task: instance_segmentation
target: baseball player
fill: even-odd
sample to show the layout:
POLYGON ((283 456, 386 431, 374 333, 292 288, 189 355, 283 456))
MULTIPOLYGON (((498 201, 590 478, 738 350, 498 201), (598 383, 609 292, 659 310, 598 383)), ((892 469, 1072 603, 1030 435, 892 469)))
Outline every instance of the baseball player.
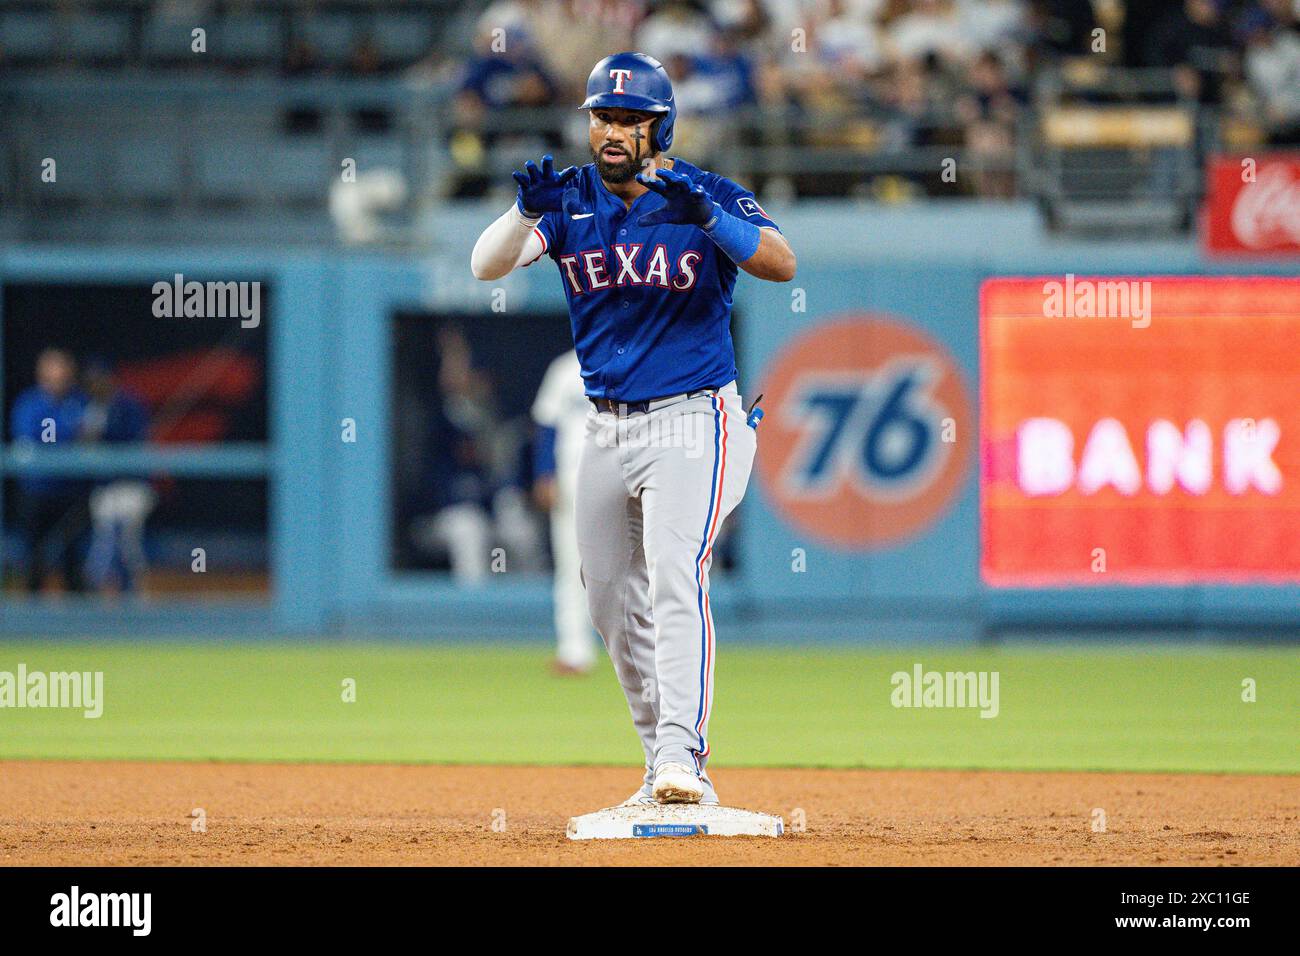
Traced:
POLYGON ((553 670, 562 675, 585 674, 593 668, 597 653, 579 570, 575 517, 579 463, 585 438, 587 413, 592 409, 585 395, 579 359, 572 349, 550 362, 530 412, 536 425, 534 498, 541 507, 550 513, 551 544, 554 566, 554 615, 557 643, 553 670))
POLYGON ((716 636, 709 604, 709 571, 718 528, 744 495, 756 449, 756 435, 736 387, 737 370, 729 326, 733 290, 739 270, 769 281, 789 281, 795 274, 795 256, 780 231, 750 193, 732 181, 665 154, 672 142, 676 111, 670 80, 658 61, 641 53, 618 53, 599 62, 589 76, 586 102, 592 163, 556 173, 550 155, 514 174, 519 186, 516 204, 482 233, 470 263, 475 277, 492 281, 547 254, 557 265, 570 312, 574 342, 591 408, 579 471, 576 515, 580 568, 589 612, 614 664, 644 749, 646 770, 642 786, 627 802, 717 803, 707 772, 716 636))

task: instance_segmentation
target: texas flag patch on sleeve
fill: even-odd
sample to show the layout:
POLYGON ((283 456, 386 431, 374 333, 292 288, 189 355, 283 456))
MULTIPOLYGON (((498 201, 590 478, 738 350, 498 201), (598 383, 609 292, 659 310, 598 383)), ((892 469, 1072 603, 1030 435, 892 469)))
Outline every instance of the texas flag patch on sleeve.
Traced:
POLYGON ((758 203, 755 198, 749 197, 743 197, 737 200, 737 204, 740 209, 747 216, 752 216, 759 215, 765 218, 770 218, 758 203))

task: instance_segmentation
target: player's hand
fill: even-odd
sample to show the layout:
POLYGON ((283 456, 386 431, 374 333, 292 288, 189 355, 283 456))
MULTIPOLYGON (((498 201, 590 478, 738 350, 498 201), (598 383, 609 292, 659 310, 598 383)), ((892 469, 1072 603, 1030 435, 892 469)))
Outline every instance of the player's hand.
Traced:
POLYGON ((543 155, 540 169, 530 160, 526 162, 524 172, 517 171, 512 174, 519 186, 518 201, 519 209, 531 218, 537 217, 547 212, 561 212, 567 184, 577 175, 577 167, 571 166, 557 174, 554 170, 552 155, 543 155))
POLYGON ((714 217, 717 204, 702 185, 695 184, 688 176, 665 169, 656 169, 654 178, 650 178, 643 173, 637 173, 636 180, 665 199, 664 206, 640 217, 637 225, 648 226, 665 223, 703 226, 714 217))

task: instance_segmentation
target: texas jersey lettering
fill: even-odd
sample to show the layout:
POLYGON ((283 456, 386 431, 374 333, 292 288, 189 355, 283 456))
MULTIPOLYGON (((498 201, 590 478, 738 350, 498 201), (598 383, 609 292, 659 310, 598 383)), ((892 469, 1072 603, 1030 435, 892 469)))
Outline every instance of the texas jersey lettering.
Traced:
MULTIPOLYGON (((697 226, 668 224, 638 226, 638 218, 666 204, 654 191, 640 196, 628 207, 605 187, 593 163, 577 172, 565 211, 546 213, 536 227, 547 255, 557 263, 569 307, 573 334, 588 396, 634 402, 721 385, 738 377, 729 323, 738 266, 697 226)), ((760 227, 778 228, 749 191, 723 177, 676 158, 671 169, 704 186, 723 210, 760 227)))

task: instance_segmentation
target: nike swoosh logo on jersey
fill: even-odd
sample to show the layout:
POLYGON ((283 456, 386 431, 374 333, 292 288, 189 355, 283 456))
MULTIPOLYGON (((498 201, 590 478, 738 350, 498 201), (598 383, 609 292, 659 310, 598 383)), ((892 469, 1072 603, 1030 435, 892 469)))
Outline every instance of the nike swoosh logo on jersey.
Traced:
POLYGON ((595 215, 593 213, 588 213, 584 214, 575 214, 571 215, 571 219, 575 220, 589 218, 595 215))

